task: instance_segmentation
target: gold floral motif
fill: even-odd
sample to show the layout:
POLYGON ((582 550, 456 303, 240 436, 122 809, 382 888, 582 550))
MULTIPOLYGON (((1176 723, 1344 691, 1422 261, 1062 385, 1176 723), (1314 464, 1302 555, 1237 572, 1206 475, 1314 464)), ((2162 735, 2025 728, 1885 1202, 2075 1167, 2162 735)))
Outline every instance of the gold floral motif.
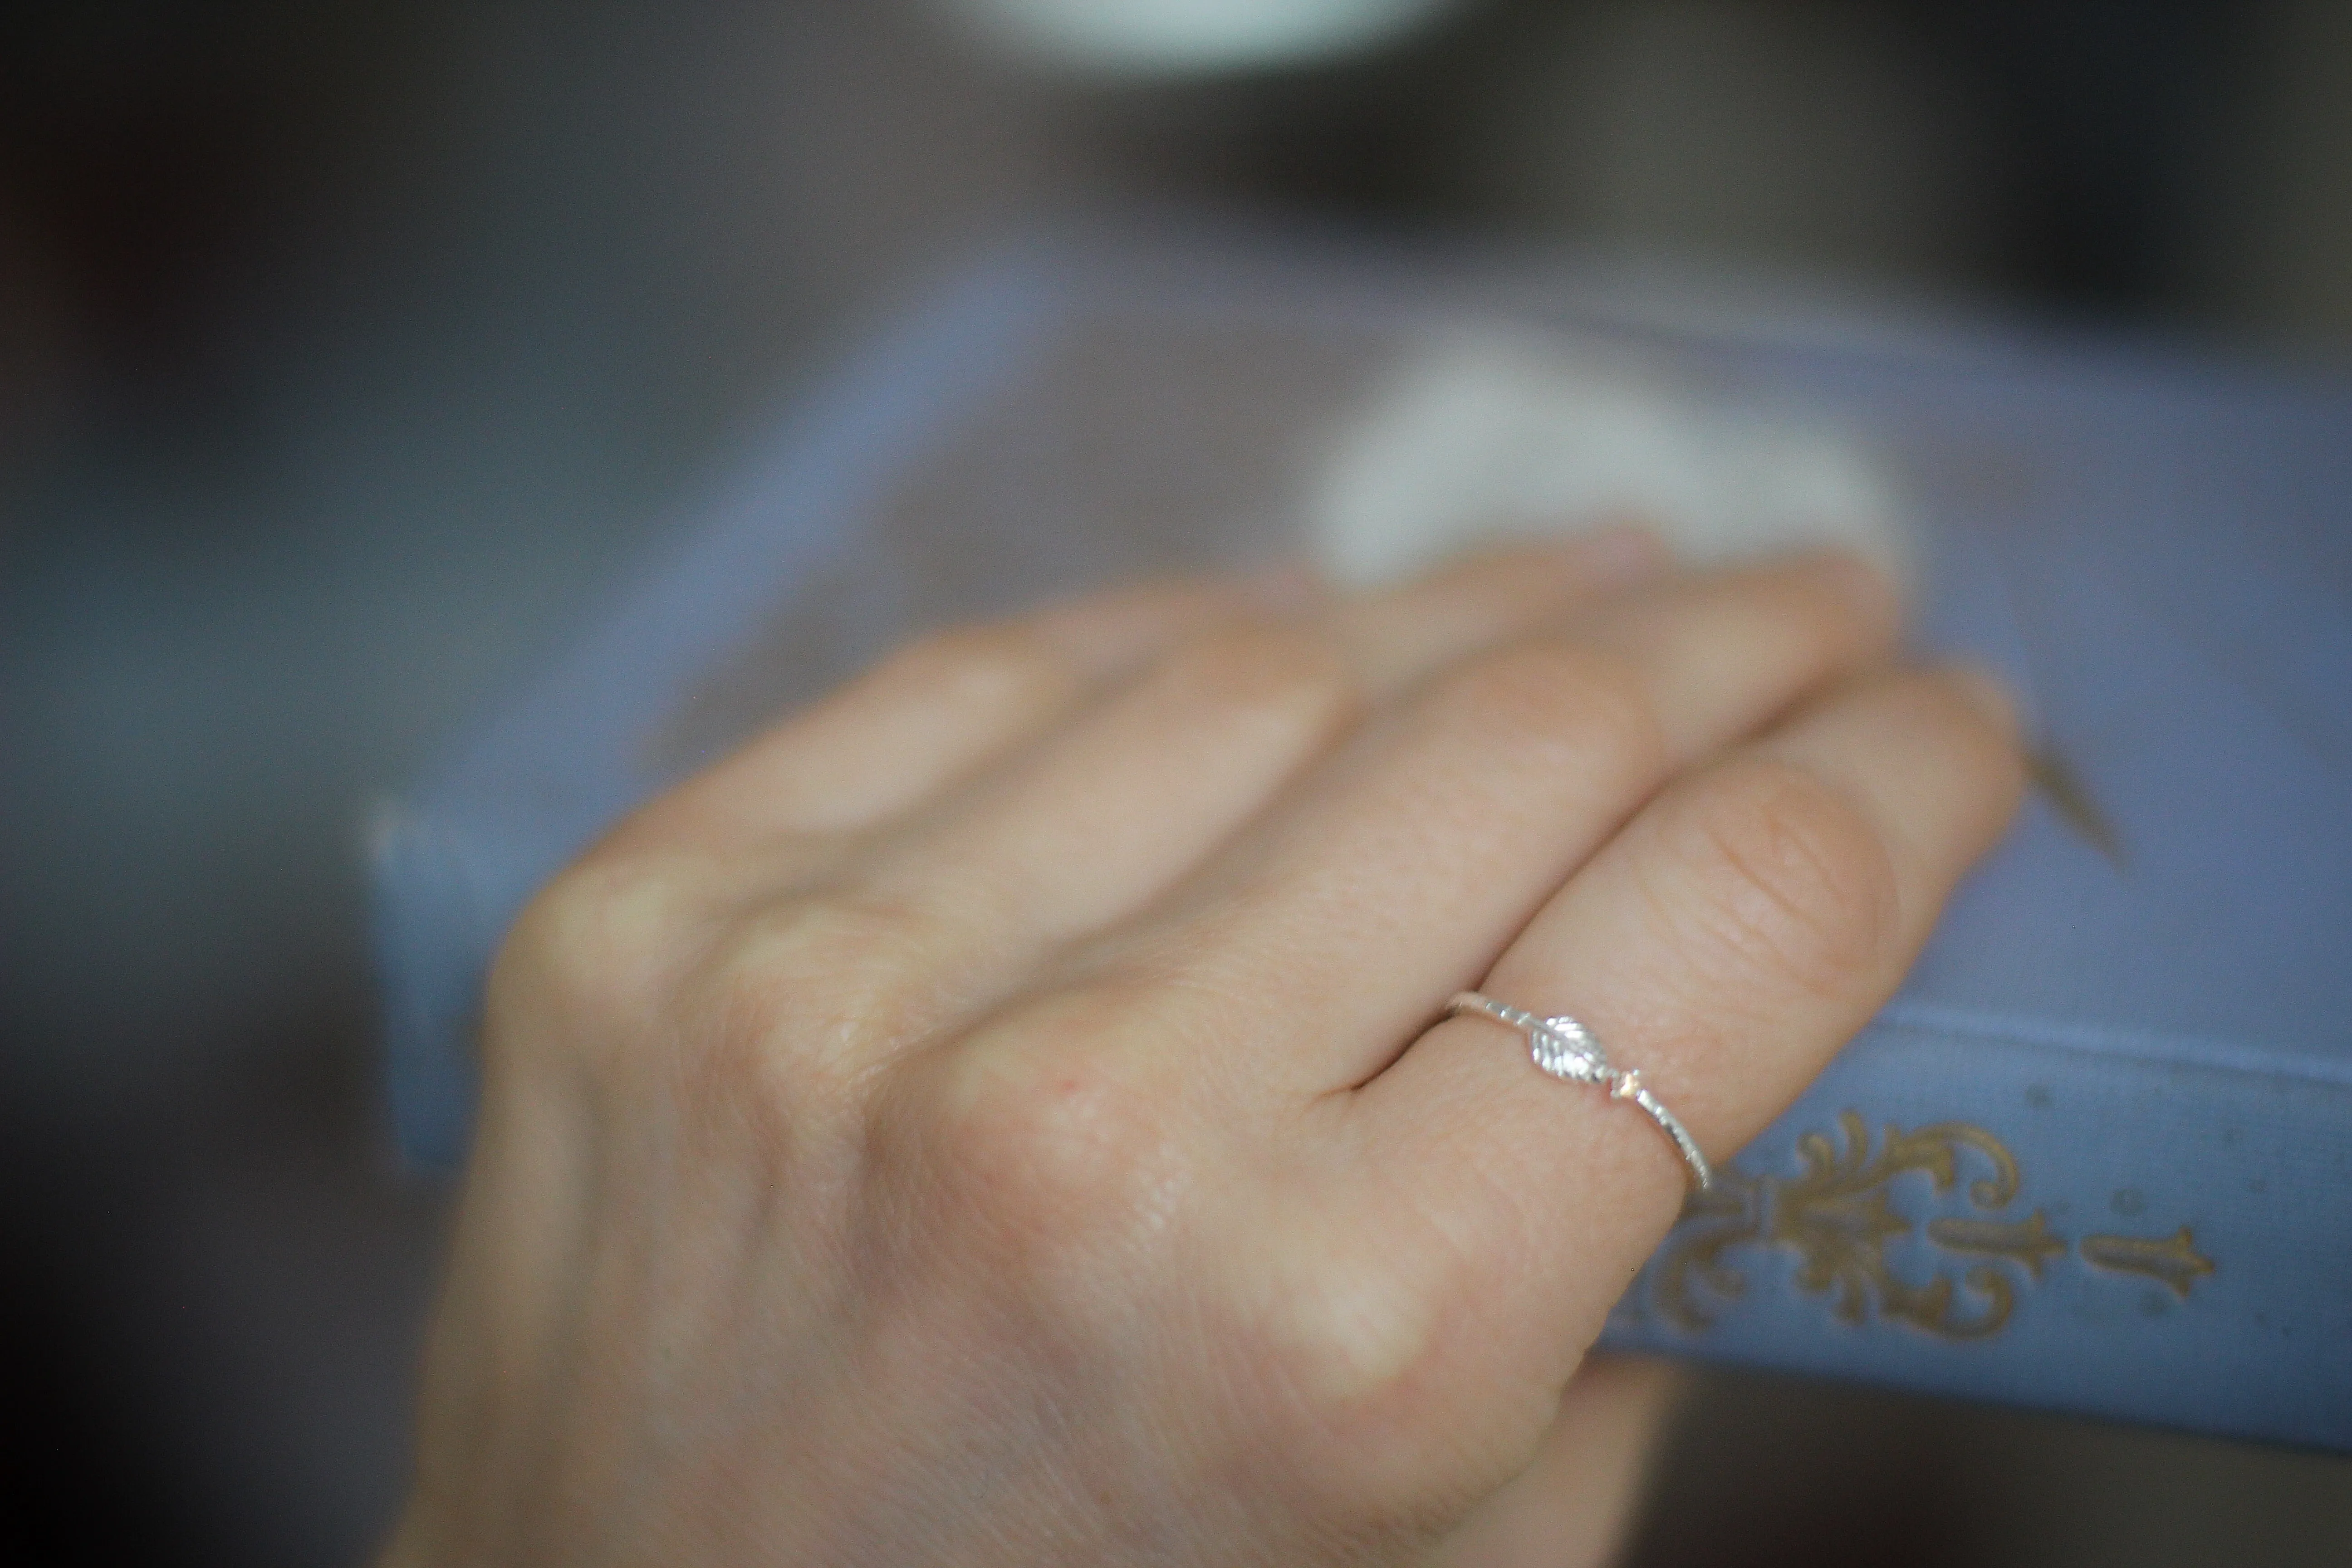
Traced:
POLYGON ((1930 1220, 1926 1228, 1929 1240, 1946 1250, 2009 1258, 2022 1264, 2037 1281, 2048 1258, 2066 1253, 2067 1243, 2048 1229, 2044 1214, 2038 1209, 2023 1223, 1946 1215, 1930 1220))
MULTIPOLYGON (((2021 1219, 1998 1214, 2015 1201, 2022 1186, 2020 1167, 2006 1145, 1984 1128, 1950 1121, 1909 1131, 1887 1124, 1874 1152, 1867 1123, 1851 1109, 1838 1117, 1839 1137, 1808 1131, 1796 1145, 1803 1173, 1787 1178, 1752 1177, 1734 1168, 1720 1172, 1715 1190, 1691 1197, 1675 1238, 1652 1271, 1651 1298, 1665 1320, 1687 1331, 1706 1330, 1744 1290, 1747 1279, 1725 1259, 1736 1248, 1755 1244, 1788 1248, 1797 1254, 1796 1282, 1807 1293, 1830 1296, 1836 1318, 1859 1326, 1874 1314, 1948 1340, 1979 1339, 1999 1332, 2016 1310, 2020 1283, 2039 1282, 2048 1263, 2071 1249, 2038 1207, 2021 1219), (1921 1226, 1895 1210, 1888 1188, 1906 1174, 1924 1174, 1937 1194, 1958 1185, 1965 1163, 1984 1169, 1965 1189, 1975 1214, 1937 1215, 1921 1226), (1893 1242, 1921 1233, 1941 1253, 1984 1259, 1954 1275, 1939 1270, 1916 1283, 1895 1272, 1886 1256, 1893 1242)), ((2158 1278, 2185 1298, 2193 1280, 2214 1270, 2184 1227, 2169 1238, 2087 1236, 2078 1249, 2086 1263, 2158 1278)))
POLYGON ((1980 1312, 1961 1310, 1950 1278, 1937 1273, 1924 1285, 1913 1286, 1889 1269, 1885 1255, 1888 1240, 1912 1233, 1912 1223, 1892 1213, 1885 1188, 1895 1177, 1909 1171, 1927 1173, 1937 1192, 1948 1191, 1958 1180, 1958 1152, 1965 1147, 1984 1153, 1995 1167, 1992 1176, 1971 1183, 1969 1195, 1982 1208, 2000 1208, 2015 1196, 2020 1182, 2017 1165, 2006 1147, 1985 1131, 1961 1122, 1938 1123, 1909 1133, 1888 1124, 1878 1154, 1871 1156, 1868 1129, 1859 1112, 1849 1110, 1839 1118, 1846 1146, 1841 1152, 1823 1133, 1807 1133, 1797 1144, 1806 1174, 1778 1184, 1768 1240, 1795 1248, 1801 1256, 1796 1279, 1810 1293, 1836 1292, 1835 1313, 1843 1321, 1860 1323, 1874 1299, 1881 1314, 1943 1336, 1973 1339, 1999 1331, 2013 1310, 2014 1293, 2005 1274, 1987 1265, 1969 1269, 1966 1283, 1986 1300, 1980 1312))
POLYGON ((2190 1227, 2183 1226, 2171 1237, 2155 1239, 2107 1235, 2086 1236, 2080 1245, 2084 1260, 2105 1268, 2137 1273, 2158 1279, 2185 1300, 2195 1279, 2215 1272, 2212 1261, 2195 1251, 2190 1227))
POLYGON ((1759 1239, 1765 1184, 1731 1167, 1717 1167, 1711 1188, 1688 1194, 1677 1231, 1698 1226, 1669 1248, 1656 1266, 1654 1297, 1662 1312, 1679 1327, 1695 1331, 1710 1327, 1716 1319, 1694 1287, 1719 1299, 1735 1300, 1744 1292, 1745 1278, 1720 1262, 1724 1252, 1759 1239))

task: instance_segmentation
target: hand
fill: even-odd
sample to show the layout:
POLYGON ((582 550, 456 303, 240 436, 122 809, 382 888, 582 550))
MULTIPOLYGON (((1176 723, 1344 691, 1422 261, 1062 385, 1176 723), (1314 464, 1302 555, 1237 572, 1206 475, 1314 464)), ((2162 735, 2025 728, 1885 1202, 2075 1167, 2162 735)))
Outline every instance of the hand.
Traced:
POLYGON ((1294 607, 1248 585, 1146 588, 925 641, 637 814, 539 896, 508 941, 489 987, 480 1127, 428 1362, 415 1493, 386 1559, 394 1563, 1263 1564, 1592 1562, 1619 1530, 1664 1384, 1638 1363, 1578 1368, 1609 1310, 1676 1215, 1685 1176, 1671 1145, 1639 1110, 1535 1072, 1521 1037, 1481 1018, 1433 1021, 1458 988, 1581 1019, 1721 1159, 1772 1118, 1895 987, 1955 882, 2014 810, 2021 775, 2009 710, 1981 677, 1895 668, 1895 598, 1866 567, 1832 554, 1711 574, 1666 572, 1643 536, 1620 531, 1475 560, 1399 590, 1294 607))

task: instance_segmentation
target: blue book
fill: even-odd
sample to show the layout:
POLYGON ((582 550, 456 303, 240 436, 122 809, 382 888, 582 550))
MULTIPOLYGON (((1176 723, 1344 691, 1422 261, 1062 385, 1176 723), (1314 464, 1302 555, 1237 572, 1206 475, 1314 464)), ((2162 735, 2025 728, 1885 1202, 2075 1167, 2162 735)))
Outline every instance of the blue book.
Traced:
POLYGON ((1923 645, 1996 667, 2025 695, 2042 784, 2007 842, 1963 889, 1903 992, 1686 1214, 1612 1318, 1604 1344, 2352 1451, 2352 393, 1996 326, 1931 326, 1577 267, 1160 235, 1043 238, 987 256, 746 452, 734 472, 681 513, 677 544, 557 666, 378 815, 373 838, 392 1108, 404 1150, 423 1166, 453 1166, 466 1145, 482 975, 503 931, 532 889, 619 814, 921 628, 1132 575, 1316 551, 1344 574, 1391 573, 1492 528, 1633 507, 1704 556, 1823 531, 1884 552, 1916 583, 1923 645))

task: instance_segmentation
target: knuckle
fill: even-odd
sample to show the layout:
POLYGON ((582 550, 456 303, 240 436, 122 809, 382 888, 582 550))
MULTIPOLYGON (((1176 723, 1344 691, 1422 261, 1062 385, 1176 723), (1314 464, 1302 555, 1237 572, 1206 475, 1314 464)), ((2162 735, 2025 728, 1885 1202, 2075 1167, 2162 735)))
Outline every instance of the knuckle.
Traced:
POLYGON ((1697 885, 1708 889, 1698 906, 1709 935, 1743 963, 1781 973, 1810 994, 1834 994, 1877 963, 1897 923, 1899 887, 1893 856, 1880 830, 1862 807, 1809 769, 1780 760, 1751 756, 1723 764, 1692 797, 1684 826, 1685 858, 1698 863, 1697 885))
POLYGON ((1328 1415, 1373 1408, 1419 1382, 1416 1375, 1434 1356, 1435 1300, 1430 1291, 1399 1269, 1360 1260, 1308 1271, 1286 1270, 1280 1274, 1284 1286, 1268 1328, 1267 1349, 1276 1375, 1310 1411, 1328 1415))
POLYGON ((1478 660, 1452 679, 1446 700, 1472 725, 1531 739, 1586 756, 1597 751, 1654 766, 1664 759, 1666 745, 1649 685, 1636 661, 1612 651, 1556 640, 1522 644, 1478 660))
POLYGON ((1091 1251, 1164 1226, 1190 1168, 1162 1057, 1128 1047, 1135 1038, 1126 1008, 1105 995, 1073 993, 1030 1009, 955 1048, 919 1063, 910 1116, 896 1133, 916 1141, 906 1163, 929 1171, 929 1184, 945 1198, 952 1231, 979 1240, 995 1255, 1037 1262, 1075 1247, 1091 1251))
POLYGON ((776 1163, 827 1150, 847 1158, 869 1065, 890 1045, 919 1032, 928 1020, 922 913, 845 889, 794 896, 740 916, 686 973, 670 1026, 623 1082, 626 1087, 649 1074, 661 1078, 694 1130, 747 1135, 776 1163))
POLYGON ((640 1016, 656 1005, 688 946, 710 914, 703 868, 684 855, 593 853, 558 874, 527 904, 502 944, 488 987, 494 1013, 520 1001, 552 1005, 560 1016, 614 1019, 640 1016))
MULTIPOLYGON (((1444 1525, 1509 1472, 1486 1451, 1490 1437, 1465 1430, 1461 1406, 1446 1395, 1475 1357, 1465 1357, 1463 1338, 1481 1319, 1474 1280, 1448 1260, 1450 1250, 1433 1237, 1413 1235, 1409 1205, 1388 1228, 1349 1240, 1320 1214, 1275 1212, 1260 1220, 1261 1249, 1250 1261, 1244 1330, 1227 1336, 1246 1347, 1254 1361, 1238 1381, 1271 1391, 1269 1426, 1317 1510, 1383 1534, 1409 1537, 1444 1525)), ((1477 1426, 1504 1426, 1490 1406, 1477 1426)), ((1538 1431, 1542 1416, 1516 1425, 1538 1431)))
POLYGON ((867 1047, 887 1043, 910 1028, 919 992, 929 917, 921 908, 845 888, 801 894, 752 911, 740 919, 692 974, 690 1004, 712 1038, 733 1043, 758 1059, 814 1063, 846 1061, 867 1047))

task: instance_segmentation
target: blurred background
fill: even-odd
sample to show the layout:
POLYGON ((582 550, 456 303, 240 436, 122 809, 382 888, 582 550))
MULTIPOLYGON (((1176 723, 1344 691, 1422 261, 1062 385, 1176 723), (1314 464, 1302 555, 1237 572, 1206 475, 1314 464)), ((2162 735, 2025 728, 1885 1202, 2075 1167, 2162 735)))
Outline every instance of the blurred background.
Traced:
MULTIPOLYGON (((400 1492, 410 1376, 446 1200, 391 1160, 375 1083, 360 839, 367 810, 478 709, 543 661, 638 557, 670 500, 929 277, 1022 220, 1147 201, 1691 259, 1908 300, 2095 323, 2235 358, 2340 365, 2352 341, 2352 5, 2321 0, 673 0, 660 6, 457 0, 18 0, 0 14, 0 1562, 348 1564, 364 1556, 400 1492)), ((1765 1379, 1708 1375, 1685 1415, 1633 1554, 1640 1563, 2296 1563, 2352 1561, 2352 1463, 1765 1379)))

